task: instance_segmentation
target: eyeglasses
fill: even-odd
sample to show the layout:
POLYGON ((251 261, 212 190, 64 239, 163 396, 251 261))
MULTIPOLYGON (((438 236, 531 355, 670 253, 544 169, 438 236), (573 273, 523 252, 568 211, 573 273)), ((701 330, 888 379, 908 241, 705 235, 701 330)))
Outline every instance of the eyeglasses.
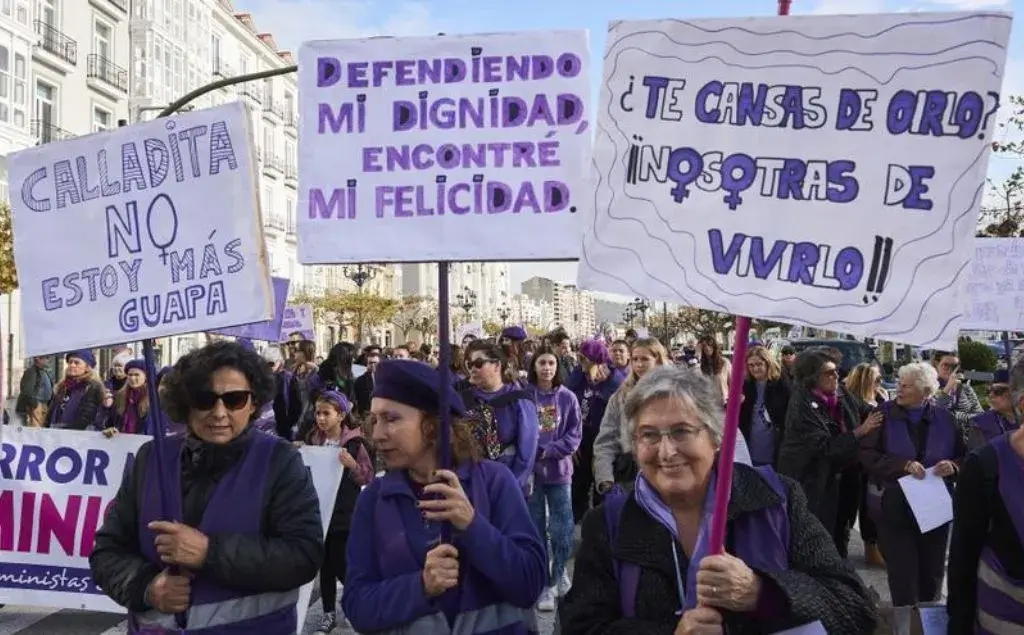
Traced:
POLYGON ((218 401, 222 402, 227 410, 234 411, 240 410, 248 404, 252 394, 251 391, 243 390, 235 390, 222 393, 217 393, 210 391, 202 391, 195 394, 191 401, 191 405, 198 410, 209 410, 213 409, 218 401))
POLYGON ((1004 388, 1000 389, 993 389, 989 391, 989 396, 997 396, 1001 397, 1004 396, 1008 396, 1011 392, 1007 389, 1004 388))
POLYGON ((697 436, 704 428, 695 428, 687 426, 675 426, 665 430, 646 428, 640 431, 637 436, 640 444, 647 448, 652 449, 659 446, 663 438, 667 438, 677 447, 687 444, 697 436))
POLYGON ((467 361, 466 363, 467 367, 479 370, 489 363, 496 363, 496 360, 485 358, 478 358, 476 359, 467 361))

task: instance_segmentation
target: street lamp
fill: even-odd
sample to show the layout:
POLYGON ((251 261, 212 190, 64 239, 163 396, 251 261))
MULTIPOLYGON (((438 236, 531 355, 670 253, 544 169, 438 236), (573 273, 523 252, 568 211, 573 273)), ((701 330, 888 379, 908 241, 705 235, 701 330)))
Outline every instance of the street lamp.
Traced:
POLYGON ((476 305, 477 301, 477 294, 467 286, 462 292, 456 295, 456 306, 462 309, 465 313, 466 320, 468 323, 471 312, 476 305))
POLYGON ((507 306, 503 306, 497 309, 497 314, 503 326, 507 323, 507 321, 511 314, 511 310, 507 306))
POLYGON ((633 326, 633 322, 636 317, 636 312, 632 304, 632 303, 626 305, 626 307, 623 313, 623 319, 629 326, 633 326))
POLYGON ((368 282, 374 278, 377 272, 376 268, 372 265, 359 264, 353 267, 351 266, 344 266, 342 270, 343 275, 357 286, 358 291, 362 293, 363 288, 368 282))
POLYGON ((644 299, 637 297, 630 304, 635 310, 634 316, 640 315, 642 324, 646 327, 647 321, 647 312, 651 305, 644 299))

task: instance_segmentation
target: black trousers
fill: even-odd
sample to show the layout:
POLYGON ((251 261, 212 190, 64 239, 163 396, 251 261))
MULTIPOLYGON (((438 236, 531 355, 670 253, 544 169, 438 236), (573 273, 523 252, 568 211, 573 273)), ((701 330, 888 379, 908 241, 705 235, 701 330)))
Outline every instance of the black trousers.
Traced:
POLYGON ((593 448, 598 431, 596 428, 584 428, 581 443, 577 451, 572 481, 572 505, 575 524, 579 524, 591 506, 597 506, 600 502, 601 496, 597 493, 594 481, 593 464, 594 455, 593 448))
POLYGON ((346 545, 349 533, 345 531, 329 532, 325 540, 325 556, 320 573, 320 581, 321 599, 324 612, 334 612, 337 601, 337 582, 344 584, 346 567, 346 545))
POLYGON ((874 519, 867 507, 867 491, 868 479, 867 474, 865 471, 862 478, 860 497, 860 502, 858 511, 859 527, 862 538, 865 543, 872 543, 877 544, 878 538, 878 530, 874 519))
POLYGON ((877 518, 878 545, 886 564, 889 587, 893 606, 905 606, 937 601, 940 596, 945 569, 947 544, 951 523, 922 535, 916 528, 901 524, 887 523, 884 518, 877 518))

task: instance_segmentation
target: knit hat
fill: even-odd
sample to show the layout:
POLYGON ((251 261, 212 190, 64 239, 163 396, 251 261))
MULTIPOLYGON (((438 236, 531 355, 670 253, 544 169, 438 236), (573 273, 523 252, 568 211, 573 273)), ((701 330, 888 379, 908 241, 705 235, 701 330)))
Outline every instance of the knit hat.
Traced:
POLYGON ((247 338, 237 338, 236 343, 244 349, 250 351, 255 351, 254 345, 251 339, 247 338))
POLYGON ((579 349, 579 353, 588 360, 594 363, 605 364, 610 362, 610 355, 606 345, 602 340, 596 339, 589 339, 581 343, 579 349))
POLYGON ((144 373, 146 372, 146 365, 144 359, 132 359, 126 363, 124 368, 126 373, 132 370, 138 370, 144 373))
POLYGON ((76 358, 86 363, 91 368, 96 368, 96 360, 94 355, 90 349, 82 349, 67 353, 65 357, 65 362, 69 362, 72 358, 76 358))
POLYGON ((500 337, 509 339, 515 341, 522 341, 527 339, 527 332, 520 326, 510 326, 502 330, 500 337))
POLYGON ((338 405, 342 412, 346 414, 351 413, 352 405, 348 398, 340 392, 335 390, 327 390, 320 393, 317 400, 323 400, 330 401, 338 405))
MULTIPOLYGON (((387 399, 418 409, 433 415, 439 414, 440 406, 440 377, 436 369, 423 362, 407 359, 390 359, 379 363, 374 376, 373 397, 387 399)), ((450 384, 446 387, 450 412, 456 415, 462 415, 465 410, 461 397, 450 384)))

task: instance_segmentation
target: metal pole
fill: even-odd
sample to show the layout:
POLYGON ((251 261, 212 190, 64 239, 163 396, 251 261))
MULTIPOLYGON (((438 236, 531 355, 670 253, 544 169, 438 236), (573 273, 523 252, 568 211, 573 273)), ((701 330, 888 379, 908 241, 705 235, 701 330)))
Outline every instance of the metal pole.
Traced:
POLYGON ((298 72, 297 64, 283 67, 256 72, 223 79, 202 86, 188 93, 170 104, 159 113, 157 117, 164 117, 173 114, 197 98, 223 87, 298 72))

